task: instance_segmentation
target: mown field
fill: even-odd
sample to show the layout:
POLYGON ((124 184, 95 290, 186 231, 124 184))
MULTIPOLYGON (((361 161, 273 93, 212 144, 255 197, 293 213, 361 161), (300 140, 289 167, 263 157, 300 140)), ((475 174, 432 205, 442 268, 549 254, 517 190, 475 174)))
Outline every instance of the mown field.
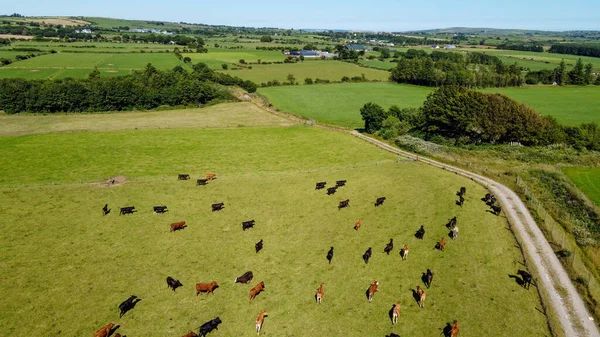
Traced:
POLYGON ((513 87, 511 88, 493 88, 483 89, 484 92, 491 92, 504 94, 522 103, 525 103, 544 115, 551 115, 557 118, 558 121, 569 125, 576 125, 585 122, 600 122, 600 115, 597 110, 600 105, 600 86, 591 86, 579 87, 575 86, 565 87, 541 86, 529 86, 522 88, 513 87))
POLYGON ((74 78, 85 78, 97 67, 101 74, 109 76, 121 75, 125 75, 136 69, 143 69, 148 63, 152 63, 155 68, 162 69, 171 69, 179 64, 184 67, 188 67, 171 53, 141 53, 119 54, 93 53, 57 53, 44 55, 13 63, 4 67, 0 67, 0 78, 9 78, 20 77, 30 79, 38 79, 54 77, 59 78, 73 77, 74 78))
POLYGON ((338 125, 351 128, 359 128, 365 126, 360 114, 360 107, 369 102, 374 102, 386 108, 396 105, 402 108, 407 107, 420 107, 432 89, 431 88, 390 83, 345 83, 341 84, 313 85, 260 88, 258 92, 267 97, 272 104, 278 109, 315 120, 322 123, 338 125))
POLYGON ((232 63, 239 63, 239 61, 243 59, 247 63, 251 62, 256 63, 259 59, 262 62, 282 62, 286 57, 283 53, 276 51, 254 50, 249 49, 233 50, 218 48, 209 48, 209 53, 187 53, 181 54, 185 57, 190 57, 193 63, 205 63, 214 69, 222 69, 222 64, 226 64, 230 67, 233 67, 232 63))
POLYGON ((600 168, 580 167, 570 167, 568 168, 563 168, 564 173, 572 180, 579 189, 583 192, 595 203, 600 206, 600 168))
POLYGON ((229 70, 224 72, 237 76, 245 80, 250 80, 259 84, 268 82, 274 80, 281 82, 288 82, 287 78, 289 74, 293 75, 299 84, 304 84, 305 78, 310 78, 314 80, 318 78, 333 81, 340 81, 344 76, 351 77, 364 75, 368 80, 388 81, 389 77, 389 72, 375 69, 366 68, 340 61, 323 61, 311 60, 300 63, 290 64, 252 65, 252 69, 229 70))
MULTIPOLYGON (((3 214, 0 263, 11 275, 0 280, 1 289, 7 289, 0 303, 0 336, 52 335, 85 336, 111 321, 119 325, 120 334, 150 336, 183 335, 218 315, 223 322, 214 336, 254 335, 254 319, 263 308, 269 311, 262 334, 280 336, 382 336, 392 331, 405 336, 438 336, 449 321, 459 319, 462 336, 549 336, 536 291, 522 289, 508 274, 514 274, 523 260, 503 217, 492 216, 478 198, 486 191, 469 180, 416 162, 398 159, 351 136, 309 127, 289 127, 255 127, 220 129, 140 130, 97 132, 74 132, 0 137, 0 154, 5 158, 0 181, 0 210, 3 214), (436 273, 423 310, 418 308, 411 293, 428 267, 436 273), (438 239, 446 234, 445 222, 456 214, 462 235, 442 252, 432 249, 438 239), (349 182, 332 197, 314 189, 314 181, 332 181, 345 179, 349 182), (208 172, 218 173, 218 179, 198 188, 193 181, 176 181, 177 173, 190 173, 194 179, 208 172), (131 312, 119 319, 117 305, 133 293, 142 299, 131 312), (194 283, 214 281, 221 285, 213 295, 194 296, 194 283), (396 300, 402 301, 402 314, 397 325, 393 327, 387 314, 396 300), (124 184, 108 187, 93 181, 117 175, 129 177, 124 184), (453 204, 458 186, 468 187, 467 201, 462 209, 453 204), (251 269, 256 277, 249 285, 234 284, 232 279, 251 269), (247 297, 250 287, 263 280, 266 289, 251 303, 247 297), (381 284, 372 303, 368 303, 364 292, 376 278, 381 284), (166 287, 167 275, 179 279, 184 285, 175 292, 166 287), (321 305, 314 304, 314 291, 323 282, 326 294, 321 305), (168 224, 185 219, 189 227, 169 234, 168 224), (139 211, 132 215, 118 216, 118 206, 134 205, 139 211), (153 216, 152 205, 167 204, 169 213, 153 216), (401 261, 398 247, 406 243, 411 250, 407 261, 401 261), (422 224, 427 230, 424 241, 416 240, 412 234, 422 224), (255 228, 242 232, 240 222, 255 218, 255 228), (389 239, 394 238, 395 248, 388 257, 382 251, 389 239), (373 247, 373 256, 367 265, 360 257, 368 247, 373 247), (210 203, 225 202, 225 210, 210 213, 210 203), (333 262, 328 266, 325 256, 330 246, 336 247, 333 262), (388 197, 384 205, 375 209, 372 203, 377 196, 388 197), (339 199, 351 199, 350 208, 337 210, 339 199), (264 239, 264 251, 254 254, 254 242, 264 239), (107 202, 113 212, 102 217, 101 208, 107 202), (357 218, 363 219, 360 231, 351 229, 357 218)), ((111 120, 112 114, 99 115, 111 120)))
MULTIPOLYGON (((394 104, 400 107, 420 107, 433 88, 387 83, 354 83, 352 84, 335 84, 287 87, 278 87, 260 88, 259 92, 268 98, 271 103, 278 109, 316 120, 320 122, 354 128, 358 128, 364 126, 359 110, 366 102, 374 102, 386 108, 394 104), (331 102, 325 105, 321 102, 331 102)), ((529 86, 522 88, 493 88, 481 89, 485 92, 504 94, 522 103, 526 103, 542 114, 555 116, 559 122, 571 125, 577 125, 584 122, 600 121, 597 108, 600 104, 600 87, 592 86, 578 87, 529 86)))

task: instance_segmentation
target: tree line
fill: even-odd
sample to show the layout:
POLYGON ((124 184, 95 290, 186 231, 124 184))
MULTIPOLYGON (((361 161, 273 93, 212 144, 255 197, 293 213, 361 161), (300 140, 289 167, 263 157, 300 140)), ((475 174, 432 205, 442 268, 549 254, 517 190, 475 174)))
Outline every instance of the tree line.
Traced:
POLYGON ((439 88, 428 96, 422 107, 418 109, 403 109, 393 106, 387 111, 375 103, 367 103, 360 110, 365 126, 366 132, 380 135, 387 140, 409 132, 416 136, 431 140, 445 140, 456 145, 465 144, 495 144, 515 142, 528 146, 544 146, 556 144, 565 144, 577 149, 600 150, 600 129, 597 123, 584 123, 579 126, 569 126, 561 125, 552 116, 543 116, 528 106, 517 102, 504 95, 483 93, 460 86, 445 86, 439 88))
POLYGON ((493 87, 520 86, 523 82, 521 75, 521 69, 516 63, 507 66, 498 57, 482 53, 468 53, 466 56, 460 53, 434 51, 430 54, 422 50, 409 49, 406 53, 400 53, 401 57, 398 61, 396 67, 391 70, 390 80, 395 82, 429 86, 458 85, 470 87, 493 87))
POLYGON ((0 79, 0 109, 7 113, 32 112, 52 113, 59 112, 84 112, 142 110, 155 108, 161 106, 193 105, 204 104, 217 100, 228 100, 233 97, 222 86, 238 85, 250 92, 256 91, 256 84, 230 75, 216 72, 208 68, 205 64, 200 63, 193 65, 193 71, 189 72, 179 66, 167 71, 160 71, 149 63, 144 70, 134 71, 128 75, 116 77, 102 77, 96 68, 86 79, 50 79, 44 80, 0 79))
POLYGON ((594 79, 593 66, 591 63, 584 65, 580 57, 571 71, 567 71, 566 63, 563 59, 558 66, 554 70, 545 69, 537 71, 531 71, 527 73, 525 80, 527 84, 536 84, 540 83, 545 84, 570 85, 584 85, 593 84, 600 85, 600 76, 594 79))
POLYGON ((584 43, 560 43, 558 44, 553 44, 549 50, 550 53, 566 54, 595 57, 600 57, 600 44, 584 43))
POLYGON ((539 52, 543 52, 544 50, 542 45, 535 43, 528 43, 508 42, 504 42, 498 45, 497 44, 497 49, 512 50, 524 51, 539 52))

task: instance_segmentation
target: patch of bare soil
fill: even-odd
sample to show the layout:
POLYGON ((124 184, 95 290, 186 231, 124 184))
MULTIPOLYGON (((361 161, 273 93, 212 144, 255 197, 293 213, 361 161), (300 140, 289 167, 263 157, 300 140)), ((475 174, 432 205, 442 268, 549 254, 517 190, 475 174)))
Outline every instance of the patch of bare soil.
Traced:
POLYGON ((103 187, 101 188, 110 187, 115 187, 120 186, 126 181, 126 177, 121 175, 113 177, 112 177, 103 182, 98 184, 98 187, 103 187))

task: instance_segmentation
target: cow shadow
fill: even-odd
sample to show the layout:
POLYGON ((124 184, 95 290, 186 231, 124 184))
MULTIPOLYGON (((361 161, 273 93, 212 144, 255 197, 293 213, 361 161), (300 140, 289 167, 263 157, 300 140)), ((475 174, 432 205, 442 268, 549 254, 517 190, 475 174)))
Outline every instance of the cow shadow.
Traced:
POLYGON ((113 327, 109 332, 107 336, 109 337, 113 335, 116 331, 116 330, 120 328, 120 325, 117 325, 113 327))
POLYGON ((366 289, 365 294, 365 295, 368 301, 369 295, 369 291, 370 287, 366 289))
POLYGON ((455 204, 458 206, 462 207, 462 203, 461 205, 460 201, 455 201, 455 204))
POLYGON ((393 325, 393 312, 397 304, 393 304, 391 308, 388 312, 388 314, 390 321, 393 325))
POLYGON ((141 301, 143 300, 139 298, 135 299, 131 304, 131 307, 126 310, 121 317, 123 316, 129 311, 133 310, 137 304, 141 301))
POLYGON ((448 322, 444 328, 442 329, 442 333, 444 337, 451 337, 451 335, 452 325, 448 322))
POLYGON ((413 299, 414 299, 417 305, 419 305, 419 296, 416 290, 412 289, 411 290, 413 299))
POLYGON ((438 241, 434 247, 435 251, 436 250, 442 251, 440 243, 438 241))
POLYGON ((517 275, 513 275, 509 274, 508 277, 510 278, 514 278, 516 283, 520 286, 523 287, 525 283, 523 279, 519 276, 517 275))
POLYGON ((450 230, 452 231, 448 232, 447 236, 448 234, 448 238, 449 236, 451 239, 455 239, 454 235, 455 235, 454 231, 450 230))
POLYGON ((400 249, 399 255, 400 255, 403 260, 404 258, 405 251, 402 249, 400 249))

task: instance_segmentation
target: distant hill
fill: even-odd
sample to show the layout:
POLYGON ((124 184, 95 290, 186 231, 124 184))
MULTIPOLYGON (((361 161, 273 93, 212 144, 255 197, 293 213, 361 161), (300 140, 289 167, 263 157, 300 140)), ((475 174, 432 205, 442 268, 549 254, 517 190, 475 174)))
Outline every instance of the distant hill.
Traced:
POLYGON ((513 35, 511 36, 520 35, 547 35, 551 36, 564 35, 572 35, 575 33, 594 33, 599 31, 552 31, 532 30, 510 29, 487 28, 467 27, 449 27, 451 28, 435 29, 426 30, 408 31, 404 33, 444 34, 460 34, 483 35, 513 35))

